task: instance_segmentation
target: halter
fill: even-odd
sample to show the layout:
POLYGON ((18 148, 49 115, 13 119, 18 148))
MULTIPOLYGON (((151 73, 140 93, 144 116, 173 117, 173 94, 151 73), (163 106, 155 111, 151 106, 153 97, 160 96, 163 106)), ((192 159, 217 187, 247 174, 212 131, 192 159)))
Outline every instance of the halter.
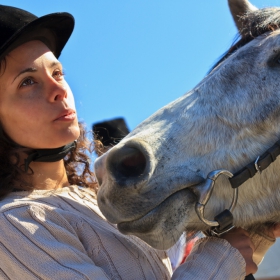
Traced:
POLYGON ((256 160, 250 163, 240 170, 234 174, 226 170, 216 170, 209 173, 206 179, 203 183, 191 188, 198 197, 198 201, 196 204, 195 209, 199 219, 207 225, 211 227, 205 234, 210 235, 219 236, 229 231, 234 228, 233 221, 233 216, 231 212, 233 211, 236 205, 238 198, 238 187, 246 181, 254 176, 258 173, 260 173, 265 169, 273 162, 275 161, 277 157, 280 153, 280 139, 270 148, 261 155, 256 158, 256 160), (215 184, 216 179, 222 174, 228 177, 232 188, 233 188, 233 196, 231 204, 229 208, 230 209, 226 209, 216 216, 214 217, 214 221, 209 220, 204 217, 204 209, 212 194, 215 184))
MULTIPOLYGON (((199 199, 195 206, 196 212, 200 220, 211 228, 204 233, 209 236, 219 236, 229 231, 235 227, 233 223, 233 216, 231 212, 233 211, 236 205, 238 198, 238 187, 246 181, 251 178, 257 173, 261 173, 265 169, 273 162, 275 161, 277 157, 280 153, 280 141, 277 141, 275 144, 260 156, 257 157, 256 160, 250 163, 240 170, 234 174, 226 170, 216 170, 209 173, 205 181, 197 186, 192 188, 193 192, 197 195, 199 199), (214 218, 214 222, 204 218, 204 211, 205 207, 211 196, 215 185, 216 180, 221 174, 226 175, 229 179, 230 184, 233 189, 233 196, 231 204, 229 208, 230 209, 226 209, 216 216, 214 218)), ((246 280, 254 280, 254 275, 250 274, 245 277, 246 280)))

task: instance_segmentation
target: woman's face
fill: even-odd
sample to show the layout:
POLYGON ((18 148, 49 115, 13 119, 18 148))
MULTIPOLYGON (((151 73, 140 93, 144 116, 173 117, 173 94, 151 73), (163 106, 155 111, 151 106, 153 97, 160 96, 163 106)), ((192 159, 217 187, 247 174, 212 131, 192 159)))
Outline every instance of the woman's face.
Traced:
POLYGON ((67 83, 64 78, 62 66, 46 45, 39 41, 30 41, 16 48, 6 56, 6 67, 2 66, 0 77, 0 122, 4 130, 13 141, 22 146, 35 149, 50 148, 57 148, 65 145, 77 139, 80 133, 73 95, 67 83))

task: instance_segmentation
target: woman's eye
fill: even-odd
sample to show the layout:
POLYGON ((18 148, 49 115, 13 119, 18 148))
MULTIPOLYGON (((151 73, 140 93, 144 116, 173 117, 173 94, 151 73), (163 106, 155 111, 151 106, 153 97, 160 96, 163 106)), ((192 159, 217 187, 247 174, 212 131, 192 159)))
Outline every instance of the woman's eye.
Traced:
POLYGON ((31 78, 26 78, 20 85, 20 87, 25 86, 29 86, 35 84, 34 80, 31 78))
POLYGON ((59 79, 64 76, 64 73, 60 70, 55 70, 53 73, 53 77, 57 79, 59 79))

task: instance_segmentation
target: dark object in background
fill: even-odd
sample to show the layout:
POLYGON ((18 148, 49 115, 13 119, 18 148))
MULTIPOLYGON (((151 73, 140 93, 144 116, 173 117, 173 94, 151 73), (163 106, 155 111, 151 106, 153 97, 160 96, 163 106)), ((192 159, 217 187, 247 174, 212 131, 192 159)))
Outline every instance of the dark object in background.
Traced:
POLYGON ((103 145, 103 147, 97 147, 96 152, 99 156, 105 152, 110 148, 117 144, 119 142, 130 132, 124 119, 125 118, 116 118, 114 119, 108 120, 101 122, 93 124, 92 127, 94 138, 95 140, 99 140, 103 145))

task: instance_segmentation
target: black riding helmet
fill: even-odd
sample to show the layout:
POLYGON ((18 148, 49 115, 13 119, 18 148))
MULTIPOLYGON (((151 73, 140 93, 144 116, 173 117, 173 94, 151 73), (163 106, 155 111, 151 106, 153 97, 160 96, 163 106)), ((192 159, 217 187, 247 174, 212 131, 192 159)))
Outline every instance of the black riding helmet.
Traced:
POLYGON ((36 16, 24 10, 15 7, 0 5, 0 30, 1 34, 0 39, 0 60, 16 47, 26 42, 33 40, 39 40, 47 45, 57 58, 60 56, 61 52, 73 31, 74 25, 74 19, 72 15, 68 13, 54 13, 39 17, 36 16))

